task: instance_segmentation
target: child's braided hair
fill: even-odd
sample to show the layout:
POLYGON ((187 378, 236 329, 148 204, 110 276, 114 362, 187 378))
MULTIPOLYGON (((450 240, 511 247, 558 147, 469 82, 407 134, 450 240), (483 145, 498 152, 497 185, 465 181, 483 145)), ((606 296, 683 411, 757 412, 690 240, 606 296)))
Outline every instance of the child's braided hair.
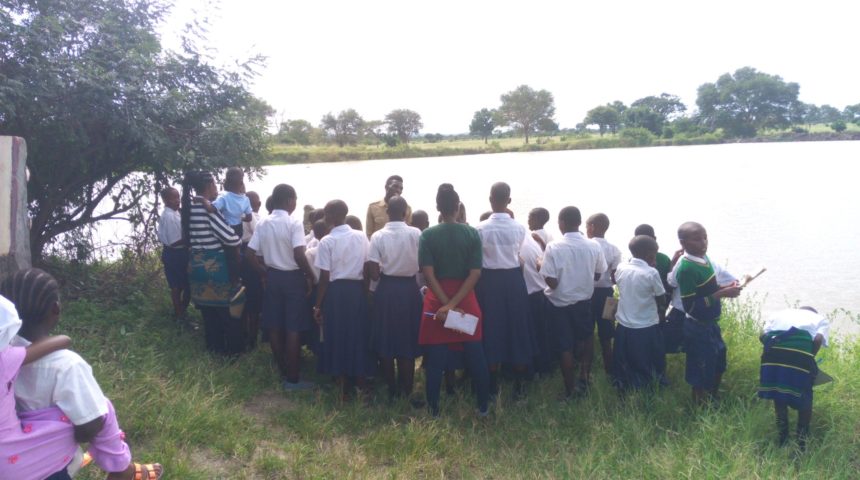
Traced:
POLYGON ((59 301, 59 285, 52 275, 38 268, 21 270, 10 275, 0 284, 0 294, 15 304, 19 317, 23 321, 22 331, 28 330, 30 326, 38 325, 47 315, 54 304, 59 301))

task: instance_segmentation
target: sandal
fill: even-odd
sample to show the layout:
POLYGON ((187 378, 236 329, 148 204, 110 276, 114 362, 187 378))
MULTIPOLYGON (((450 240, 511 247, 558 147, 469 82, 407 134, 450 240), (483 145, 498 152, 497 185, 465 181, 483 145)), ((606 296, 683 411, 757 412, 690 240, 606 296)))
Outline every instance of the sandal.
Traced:
POLYGON ((134 480, 159 480, 163 473, 163 469, 161 465, 156 463, 154 464, 143 464, 135 463, 134 466, 135 469, 134 480))
POLYGON ((83 468, 87 466, 92 463, 93 459, 92 455, 88 452, 85 452, 82 457, 82 461, 80 467, 81 468, 83 468))

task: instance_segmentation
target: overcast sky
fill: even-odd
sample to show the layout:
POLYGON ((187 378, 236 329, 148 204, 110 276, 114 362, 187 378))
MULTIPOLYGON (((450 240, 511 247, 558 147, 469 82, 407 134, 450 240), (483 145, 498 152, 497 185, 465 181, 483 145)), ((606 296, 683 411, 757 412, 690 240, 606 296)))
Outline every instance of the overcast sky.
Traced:
POLYGON ((276 109, 280 119, 305 119, 317 124, 323 114, 354 107, 365 119, 380 119, 396 107, 418 111, 425 126, 421 133, 465 133, 476 109, 498 107, 500 95, 522 84, 550 91, 555 97, 556 119, 562 128, 574 127, 591 107, 615 100, 628 104, 635 99, 664 92, 679 95, 689 108, 695 107, 696 87, 746 65, 800 84, 801 101, 838 107, 860 103, 860 64, 857 60, 857 20, 860 16, 860 3, 852 0, 784 1, 757 0, 685 1, 552 1, 536 0, 512 2, 475 0, 393 1, 359 0, 347 1, 177 0, 171 19, 162 28, 164 44, 174 46, 176 33, 194 15, 209 17, 208 44, 219 62, 225 64, 257 54, 267 56, 267 63, 251 89, 276 109))

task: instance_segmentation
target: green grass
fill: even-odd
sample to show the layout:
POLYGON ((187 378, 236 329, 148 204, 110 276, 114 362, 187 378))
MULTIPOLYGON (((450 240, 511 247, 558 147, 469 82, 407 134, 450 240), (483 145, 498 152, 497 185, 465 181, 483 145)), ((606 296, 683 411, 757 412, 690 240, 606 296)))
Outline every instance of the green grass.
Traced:
MULTIPOLYGON (((92 364, 101 385, 113 402, 137 460, 163 462, 169 479, 396 478, 857 478, 860 473, 860 385, 857 381, 860 352, 857 343, 839 343, 821 352, 822 367, 837 380, 817 389, 811 446, 805 455, 775 445, 775 429, 771 405, 755 398, 760 348, 756 329, 757 305, 732 302, 722 323, 730 357, 719 409, 699 410, 690 405, 688 387, 684 384, 682 357, 670 355, 669 370, 672 387, 657 393, 638 393, 621 400, 607 384, 604 374, 596 373, 593 393, 584 399, 560 405, 561 380, 558 375, 534 383, 525 404, 511 403, 507 384, 490 418, 478 420, 470 395, 443 397, 443 417, 434 421, 404 402, 389 405, 380 394, 372 404, 340 403, 328 380, 313 374, 313 357, 306 355, 305 372, 323 387, 315 392, 281 394, 266 346, 231 362, 205 353, 201 332, 182 331, 174 325, 157 263, 118 262, 114 264, 75 268, 55 266, 52 271, 63 270, 65 311, 58 331, 72 335, 76 350, 92 364)), ((89 466, 80 479, 104 478, 94 466, 89 466)))

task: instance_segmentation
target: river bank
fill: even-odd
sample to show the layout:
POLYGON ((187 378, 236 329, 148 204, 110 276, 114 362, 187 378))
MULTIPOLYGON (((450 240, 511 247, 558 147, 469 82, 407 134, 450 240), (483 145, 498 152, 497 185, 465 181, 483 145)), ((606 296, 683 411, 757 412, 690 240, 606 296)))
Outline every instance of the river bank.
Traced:
MULTIPOLYGON (((137 262, 129 260, 95 265, 46 265, 63 286, 64 314, 56 332, 71 335, 75 349, 92 365, 97 379, 114 405, 137 460, 163 462, 169 479, 383 478, 856 478, 860 464, 860 440, 855 429, 860 423, 860 384, 852 381, 860 361, 860 345, 832 337, 833 344, 820 353, 822 368, 836 381, 816 389, 811 443, 806 455, 777 446, 772 406, 755 398, 761 347, 757 337, 758 308, 753 304, 731 301, 721 323, 728 348, 728 365, 720 407, 701 411, 691 406, 689 388, 683 381, 683 356, 669 355, 669 377, 673 385, 656 393, 643 392, 620 398, 609 385, 598 356, 591 395, 575 402, 558 403, 562 380, 557 374, 531 383, 526 401, 513 403, 506 383, 489 419, 476 418, 471 394, 461 391, 443 398, 444 415, 437 421, 405 401, 388 402, 383 385, 365 402, 340 402, 329 378, 315 374, 315 358, 306 352, 302 374, 321 386, 316 391, 284 393, 277 389, 277 376, 267 344, 229 361, 205 353, 201 331, 182 330, 172 321, 170 303, 156 257, 137 262)), ((105 478, 93 464, 78 476, 84 480, 105 478)), ((418 370, 416 388, 423 394, 423 374, 418 370)))
POLYGON ((849 141, 860 140, 860 127, 842 132, 824 131, 776 131, 745 139, 725 138, 719 133, 690 136, 679 135, 673 138, 657 138, 637 132, 633 134, 608 134, 602 137, 590 134, 584 136, 564 135, 549 137, 533 137, 533 143, 524 144, 522 138, 513 137, 490 140, 486 143, 478 139, 445 140, 433 143, 421 141, 390 147, 383 144, 375 145, 358 145, 339 147, 335 145, 312 145, 306 146, 282 144, 274 144, 264 164, 271 165, 410 158, 439 157, 499 153, 580 150, 666 146, 681 146, 738 143, 800 142, 823 141, 849 141))

